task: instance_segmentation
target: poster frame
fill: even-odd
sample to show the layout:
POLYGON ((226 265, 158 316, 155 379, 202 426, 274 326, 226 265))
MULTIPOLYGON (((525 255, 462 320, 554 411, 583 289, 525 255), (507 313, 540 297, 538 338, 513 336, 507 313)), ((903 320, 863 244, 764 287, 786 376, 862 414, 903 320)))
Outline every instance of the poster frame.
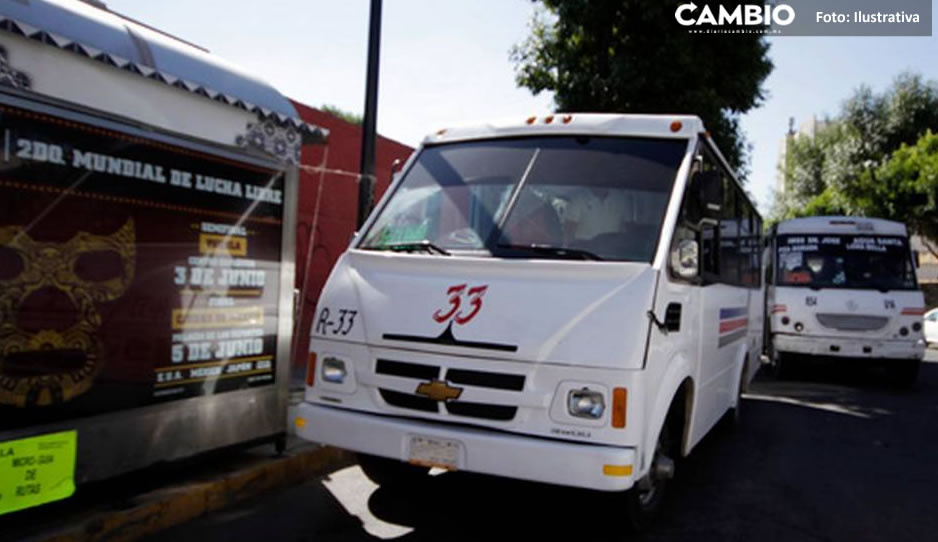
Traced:
POLYGON ((79 484, 111 477, 159 462, 176 460, 215 449, 262 440, 281 441, 286 433, 288 393, 294 313, 295 240, 299 175, 298 169, 233 147, 228 148, 191 139, 134 121, 58 100, 7 88, 0 88, 0 104, 68 120, 251 165, 282 171, 284 176, 281 240, 275 379, 274 384, 213 395, 206 395, 58 422, 0 432, 0 442, 71 430, 78 431, 78 443, 75 482, 79 484))

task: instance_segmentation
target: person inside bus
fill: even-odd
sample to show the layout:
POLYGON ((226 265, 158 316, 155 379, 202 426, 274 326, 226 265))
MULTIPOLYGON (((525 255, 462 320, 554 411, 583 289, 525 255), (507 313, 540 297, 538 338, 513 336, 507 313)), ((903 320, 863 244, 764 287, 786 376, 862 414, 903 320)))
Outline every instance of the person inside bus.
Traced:
POLYGON ((525 190, 518 199, 505 226, 501 241, 507 244, 524 245, 545 245, 552 246, 557 245, 562 241, 563 229, 556 209, 547 194, 539 194, 531 190, 525 190))
POLYGON ((623 191, 597 186, 591 186, 576 192, 566 206, 566 210, 564 214, 564 231, 568 241, 583 240, 591 240, 603 234, 625 232, 626 218, 630 216, 627 212, 631 206, 623 191))

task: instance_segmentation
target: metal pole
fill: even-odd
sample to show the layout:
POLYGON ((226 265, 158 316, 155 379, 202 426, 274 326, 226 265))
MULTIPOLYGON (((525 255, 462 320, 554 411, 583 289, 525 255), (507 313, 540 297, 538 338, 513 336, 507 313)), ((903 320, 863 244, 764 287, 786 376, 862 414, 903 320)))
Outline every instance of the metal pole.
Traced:
POLYGON ((375 180, 376 117, 377 111, 381 16, 382 0, 371 0, 369 32, 369 46, 368 50, 365 106, 362 130, 362 137, 358 205, 357 228, 361 227, 371 210, 373 203, 375 180))

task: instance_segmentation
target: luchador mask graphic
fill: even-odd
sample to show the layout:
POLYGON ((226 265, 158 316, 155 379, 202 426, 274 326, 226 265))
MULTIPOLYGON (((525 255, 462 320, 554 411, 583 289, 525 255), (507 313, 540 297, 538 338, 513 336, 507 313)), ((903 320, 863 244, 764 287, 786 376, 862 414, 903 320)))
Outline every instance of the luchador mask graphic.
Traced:
POLYGON ((0 275, 0 403, 21 407, 53 405, 69 401, 87 391, 105 363, 105 351, 97 334, 102 321, 98 305, 121 298, 133 280, 136 256, 134 222, 129 220, 111 235, 98 235, 80 231, 64 243, 34 241, 23 226, 0 226, 0 247, 6 260, 15 260, 0 275))

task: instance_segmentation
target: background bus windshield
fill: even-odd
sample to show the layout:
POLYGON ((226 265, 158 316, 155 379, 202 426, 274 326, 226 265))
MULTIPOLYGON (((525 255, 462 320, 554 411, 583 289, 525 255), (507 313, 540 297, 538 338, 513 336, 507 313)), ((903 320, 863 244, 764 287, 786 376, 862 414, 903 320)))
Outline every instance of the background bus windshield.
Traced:
POLYGON ((360 249, 389 249, 430 244, 447 252, 463 250, 509 258, 573 258, 651 262, 676 173, 687 148, 687 140, 677 140, 573 136, 490 140, 425 147, 365 237, 360 249))
POLYGON ((904 237, 869 235, 789 235, 777 237, 778 260, 778 285, 789 286, 809 286, 813 288, 842 288, 887 290, 916 288, 916 281, 907 241, 904 237))

